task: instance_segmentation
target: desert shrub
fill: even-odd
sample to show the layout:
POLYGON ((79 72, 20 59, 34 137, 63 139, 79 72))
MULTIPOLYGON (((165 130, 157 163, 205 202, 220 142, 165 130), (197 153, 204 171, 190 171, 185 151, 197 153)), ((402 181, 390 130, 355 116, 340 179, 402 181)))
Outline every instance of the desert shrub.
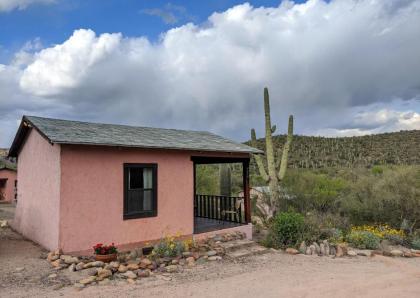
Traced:
POLYGON ((376 165, 374 166, 373 166, 371 170, 372 174, 377 175, 383 174, 384 171, 382 167, 377 165, 376 165))
POLYGON ((330 234, 328 238, 329 243, 334 244, 336 244, 344 242, 344 235, 342 231, 342 230, 334 228, 335 229, 330 229, 330 234))
POLYGON ((328 212, 337 209, 337 203, 339 200, 339 195, 346 185, 343 179, 335 177, 331 177, 324 173, 320 173, 305 171, 301 172, 291 172, 286 178, 284 184, 293 199, 288 201, 288 205, 293 207, 300 212, 314 211, 321 212, 328 212))
POLYGON ((420 238, 418 237, 414 238, 410 241, 412 242, 410 243, 412 248, 420 250, 420 238))
POLYGON ((350 224, 347 218, 343 217, 338 214, 330 213, 322 213, 314 211, 312 212, 307 212, 305 215, 305 227, 303 236, 303 240, 311 242, 314 241, 329 239, 335 235, 336 230, 350 230, 350 224))
POLYGON ((403 236, 397 235, 386 235, 388 236, 383 237, 392 243, 392 244, 397 245, 401 245, 405 246, 410 243, 406 241, 408 240, 403 236))
POLYGON ((154 247, 152 253, 153 256, 162 257, 173 257, 181 255, 183 252, 188 250, 190 245, 189 241, 184 241, 178 240, 173 236, 168 235, 161 239, 154 247))
POLYGON ((382 232, 383 238, 383 239, 387 239, 389 241, 393 244, 398 245, 406 245, 408 244, 406 236, 403 230, 394 229, 390 227, 387 225, 382 225, 377 228, 382 232))
POLYGON ((400 227, 403 221, 409 226, 409 230, 415 229, 419 224, 417 220, 420 216, 420 167, 394 167, 385 169, 381 175, 362 175, 347 187, 340 197, 340 211, 344 216, 348 216, 353 224, 361 225, 370 223, 381 222, 385 222, 394 227, 400 227))
POLYGON ((364 249, 377 249, 380 243, 380 238, 376 235, 371 232, 365 231, 352 231, 347 235, 346 239, 349 243, 353 245, 357 248, 364 249))
POLYGON ((327 235, 323 232, 327 229, 338 228, 345 233, 350 230, 351 225, 361 226, 379 223, 386 223, 396 231, 405 231, 403 235, 390 233, 380 236, 381 239, 387 239, 398 245, 407 241, 407 236, 412 235, 416 229, 420 229, 420 172, 420 166, 390 166, 382 165, 371 168, 337 169, 330 168, 318 170, 290 169, 281 186, 287 195, 282 200, 284 204, 279 204, 282 211, 293 210, 305 215, 305 224, 304 239, 313 240, 317 238, 324 239, 327 235))
POLYGON ((321 227, 319 224, 319 218, 318 218, 312 214, 307 214, 304 219, 304 226, 303 228, 301 240, 307 242, 312 242, 317 241, 321 238, 322 230, 321 232, 321 227))
POLYGON ((292 212, 283 212, 276 215, 273 220, 270 227, 269 241, 272 246, 278 247, 295 246, 302 238, 304 232, 305 226, 304 217, 300 213, 292 212))

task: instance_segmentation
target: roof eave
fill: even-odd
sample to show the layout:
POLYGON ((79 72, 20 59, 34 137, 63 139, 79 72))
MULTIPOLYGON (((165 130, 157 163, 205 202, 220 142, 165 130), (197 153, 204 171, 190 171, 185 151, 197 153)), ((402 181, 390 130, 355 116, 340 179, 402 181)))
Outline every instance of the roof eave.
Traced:
POLYGON ((28 134, 32 128, 34 128, 39 132, 41 136, 45 138, 48 142, 53 143, 39 128, 35 125, 24 115, 22 118, 20 125, 16 134, 13 141, 8 153, 8 157, 15 157, 17 158, 22 147, 25 142, 28 135, 28 134))
POLYGON ((8 153, 8 157, 17 157, 18 154, 26 136, 28 133, 30 129, 27 125, 25 121, 24 117, 23 117, 20 124, 16 134, 11 145, 8 153))
POLYGON ((99 143, 81 142, 67 142, 61 141, 53 140, 50 142, 63 145, 74 145, 101 146, 114 147, 131 148, 152 149, 175 150, 187 151, 206 152, 216 152, 234 154, 263 154, 262 150, 257 149, 253 150, 229 150, 217 149, 195 148, 184 148, 176 147, 148 146, 132 145, 122 144, 99 143))

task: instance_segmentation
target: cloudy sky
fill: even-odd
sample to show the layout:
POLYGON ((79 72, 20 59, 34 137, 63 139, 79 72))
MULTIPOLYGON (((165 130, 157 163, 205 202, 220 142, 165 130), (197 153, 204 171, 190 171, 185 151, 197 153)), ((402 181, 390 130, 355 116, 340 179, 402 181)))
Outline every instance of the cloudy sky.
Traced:
POLYGON ((273 121, 281 133, 286 130, 287 114, 295 114, 297 134, 327 135, 355 135, 420 128, 420 0, 346 0, 294 2, 288 1, 147 1, 17 0, 0 0, 0 147, 9 147, 23 114, 69 119, 173 128, 207 130, 242 141, 246 140, 253 126, 262 137, 263 119, 262 95, 264 85, 270 89, 273 121))

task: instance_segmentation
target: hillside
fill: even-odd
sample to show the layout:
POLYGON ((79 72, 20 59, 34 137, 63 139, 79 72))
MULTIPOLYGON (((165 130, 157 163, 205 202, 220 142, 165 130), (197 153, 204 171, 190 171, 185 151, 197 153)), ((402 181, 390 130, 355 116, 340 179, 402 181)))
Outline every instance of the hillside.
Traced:
MULTIPOLYGON (((335 167, 362 167, 385 164, 390 165, 409 165, 420 164, 420 130, 413 130, 409 131, 404 131, 354 137, 344 137, 334 138, 303 136, 295 135, 290 152, 289 163, 289 168, 312 168, 335 167)), ((286 136, 284 135, 273 136, 274 145, 276 150, 283 147, 286 136)), ((258 140, 258 148, 264 150, 265 148, 265 139, 262 138, 258 140)))
POLYGON ((0 148, 0 157, 6 157, 8 153, 8 149, 2 148, 0 148))

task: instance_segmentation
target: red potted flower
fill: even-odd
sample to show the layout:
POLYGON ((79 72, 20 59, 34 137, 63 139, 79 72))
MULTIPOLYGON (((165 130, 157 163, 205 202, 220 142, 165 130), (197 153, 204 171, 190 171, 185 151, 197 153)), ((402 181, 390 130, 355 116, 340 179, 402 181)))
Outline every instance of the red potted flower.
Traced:
POLYGON ((95 257, 97 261, 109 262, 114 261, 117 259, 117 252, 118 252, 116 247, 113 242, 111 245, 104 245, 101 243, 99 243, 94 246, 93 246, 95 257))

